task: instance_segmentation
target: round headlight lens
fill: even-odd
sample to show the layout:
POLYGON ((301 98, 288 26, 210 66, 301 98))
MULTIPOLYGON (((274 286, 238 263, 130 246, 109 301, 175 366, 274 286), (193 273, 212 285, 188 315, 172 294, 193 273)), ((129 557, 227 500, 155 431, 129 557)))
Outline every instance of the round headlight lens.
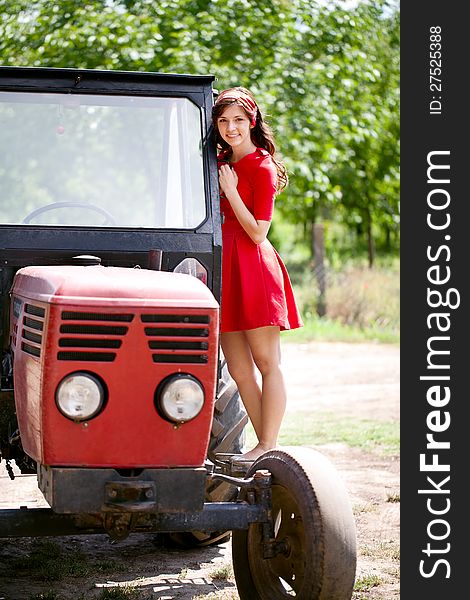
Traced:
POLYGON ((188 375, 180 375, 172 378, 165 382, 159 392, 158 402, 160 410, 167 419, 179 423, 191 420, 197 416, 203 407, 204 401, 204 393, 201 384, 194 378, 188 375))
POLYGON ((105 396, 103 387, 100 381, 92 375, 87 373, 74 373, 65 377, 58 386, 56 394, 56 402, 61 412, 67 417, 76 421, 81 421, 89 419, 96 415, 103 406, 105 396))

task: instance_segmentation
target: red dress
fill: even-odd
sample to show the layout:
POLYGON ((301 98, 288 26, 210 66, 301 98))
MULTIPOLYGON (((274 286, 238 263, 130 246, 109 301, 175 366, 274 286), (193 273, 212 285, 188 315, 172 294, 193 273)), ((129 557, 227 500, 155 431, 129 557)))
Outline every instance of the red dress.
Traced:
MULTIPOLYGON (((239 223, 227 199, 221 195, 221 210, 223 215, 222 236, 222 287, 221 310, 221 332, 229 332, 247 330, 267 326, 279 326, 281 330, 294 329, 303 325, 295 300, 288 273, 278 253, 267 239, 258 245, 254 243, 239 223)), ((244 203, 257 220, 271 221, 273 212, 277 177, 276 168, 268 152, 258 147, 254 152, 231 164, 238 177, 237 190, 244 203)), ((219 165, 224 159, 223 153, 219 158, 219 165)))

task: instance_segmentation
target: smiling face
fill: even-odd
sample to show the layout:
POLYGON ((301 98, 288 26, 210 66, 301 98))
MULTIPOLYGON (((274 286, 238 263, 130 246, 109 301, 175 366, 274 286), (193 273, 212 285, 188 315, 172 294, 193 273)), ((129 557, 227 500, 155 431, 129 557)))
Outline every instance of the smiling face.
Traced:
POLYGON ((251 132, 252 126, 249 118, 242 107, 235 103, 227 107, 217 119, 217 128, 223 140, 231 146, 234 151, 238 152, 250 151, 255 146, 251 140, 251 132))

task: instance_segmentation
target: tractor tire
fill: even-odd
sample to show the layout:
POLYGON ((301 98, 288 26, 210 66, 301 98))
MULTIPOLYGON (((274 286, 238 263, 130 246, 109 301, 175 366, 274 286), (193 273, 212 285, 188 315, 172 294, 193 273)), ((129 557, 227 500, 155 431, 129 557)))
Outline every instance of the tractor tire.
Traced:
MULTIPOLYGON (((214 410, 214 415, 208 451, 208 460, 214 463, 217 453, 227 453, 238 454, 242 453, 245 440, 245 427, 248 422, 248 417, 241 401, 237 386, 229 374, 226 362, 222 355, 219 384, 214 410)), ((236 488, 222 482, 214 482, 206 492, 206 499, 213 502, 230 501, 236 494, 236 488)))
POLYGON ((272 558, 263 559, 262 542, 262 524, 251 524, 247 530, 234 531, 232 538, 232 558, 238 592, 241 600, 280 600, 294 596, 299 600, 350 600, 352 596, 356 566, 356 538, 354 518, 346 489, 333 466, 323 455, 309 448, 293 447, 280 450, 267 451, 250 467, 247 476, 253 475, 256 470, 265 469, 272 473, 272 512, 274 523, 275 541, 284 544, 284 549, 272 558))
MULTIPOLYGON (((242 453, 245 440, 245 427, 248 422, 248 417, 244 409, 235 383, 229 374, 225 359, 221 356, 222 360, 217 394, 214 409, 214 415, 208 451, 208 460, 214 462, 216 453, 231 453, 235 454, 242 453)), ((168 534, 168 541, 173 545, 183 548, 190 548, 221 544, 227 542, 231 536, 231 531, 219 531, 211 532, 195 531, 193 532, 176 532, 168 534)), ((216 481, 208 484, 205 495, 205 502, 217 502, 230 501, 236 498, 238 491, 236 487, 221 481, 216 481)))

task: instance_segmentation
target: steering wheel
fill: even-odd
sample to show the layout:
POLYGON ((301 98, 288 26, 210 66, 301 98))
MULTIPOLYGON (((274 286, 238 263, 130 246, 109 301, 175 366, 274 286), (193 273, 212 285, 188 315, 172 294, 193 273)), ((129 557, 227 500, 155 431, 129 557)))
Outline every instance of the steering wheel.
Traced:
POLYGON ((89 209, 104 215, 105 219, 101 225, 103 226, 108 225, 116 225, 116 221, 112 215, 104 209, 95 205, 81 202, 69 202, 66 201, 62 202, 57 202, 43 206, 29 213, 22 221, 23 224, 29 224, 32 219, 45 212, 62 208, 84 208, 89 209))

